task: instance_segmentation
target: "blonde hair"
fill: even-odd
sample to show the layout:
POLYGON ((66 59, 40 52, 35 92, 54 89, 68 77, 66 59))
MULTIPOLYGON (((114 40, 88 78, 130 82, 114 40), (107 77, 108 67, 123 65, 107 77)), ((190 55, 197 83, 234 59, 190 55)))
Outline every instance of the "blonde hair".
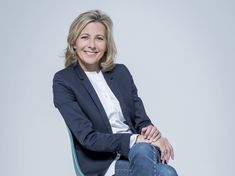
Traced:
POLYGON ((77 63, 78 57, 74 48, 75 43, 78 37, 81 33, 88 23, 95 22, 99 22, 103 24, 105 26, 106 30, 107 49, 105 53, 100 62, 100 67, 103 71, 107 71, 111 70, 114 66, 114 59, 116 55, 117 51, 115 43, 113 37, 112 27, 113 25, 111 18, 101 11, 99 10, 93 10, 82 13, 78 16, 72 23, 70 27, 69 32, 67 39, 67 47, 65 50, 65 67, 72 65, 77 63))

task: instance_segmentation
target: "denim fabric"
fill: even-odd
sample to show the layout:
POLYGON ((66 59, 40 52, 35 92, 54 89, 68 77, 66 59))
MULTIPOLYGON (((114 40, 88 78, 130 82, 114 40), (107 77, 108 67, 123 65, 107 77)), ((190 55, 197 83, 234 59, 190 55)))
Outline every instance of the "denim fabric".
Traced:
POLYGON ((172 167, 166 164, 162 164, 160 161, 160 151, 150 144, 144 143, 139 143, 134 145, 131 149, 129 153, 128 160, 121 159, 116 162, 115 169, 115 176, 177 176, 177 174, 176 170, 172 167))

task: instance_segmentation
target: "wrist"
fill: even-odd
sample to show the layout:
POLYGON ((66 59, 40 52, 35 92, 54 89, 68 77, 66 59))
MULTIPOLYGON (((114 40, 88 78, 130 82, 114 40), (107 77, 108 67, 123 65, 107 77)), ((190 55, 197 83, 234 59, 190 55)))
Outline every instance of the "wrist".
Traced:
POLYGON ((149 143, 149 140, 144 137, 146 136, 139 134, 136 139, 136 143, 140 143, 143 142, 141 143, 145 142, 143 143, 149 143))

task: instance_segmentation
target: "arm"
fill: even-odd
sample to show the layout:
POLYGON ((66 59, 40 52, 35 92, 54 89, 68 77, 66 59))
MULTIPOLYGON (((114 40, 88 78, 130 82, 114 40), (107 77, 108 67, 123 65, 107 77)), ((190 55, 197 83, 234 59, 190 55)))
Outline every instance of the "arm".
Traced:
POLYGON ((160 132, 151 122, 145 111, 145 109, 143 103, 141 99, 138 95, 138 92, 133 80, 133 79, 127 68, 126 68, 128 72, 131 77, 132 95, 134 107, 135 125, 136 130, 137 128, 138 133, 143 135, 151 141, 156 141, 161 137, 161 133, 160 132))
POLYGON ((53 80, 53 84, 54 104, 59 110, 65 121, 67 125, 73 133, 81 145, 85 148, 89 150, 100 152, 117 152, 127 157, 128 156, 130 139, 130 134, 116 134, 102 133, 94 129, 92 122, 88 118, 81 108, 72 89, 64 79, 63 81, 62 75, 56 74, 53 80))
MULTIPOLYGON (((131 75, 132 91, 132 95, 134 107, 134 114, 135 128, 138 130, 139 134, 136 139, 136 143, 140 143, 142 142, 149 143, 158 148, 161 152, 161 159, 164 164, 165 161, 168 162, 170 158, 174 159, 174 153, 173 148, 167 138, 162 137, 160 131, 152 124, 150 120, 146 114, 142 101, 138 96, 137 89, 134 83, 132 76, 131 75)), ((129 72, 127 68, 126 68, 128 72, 129 72)))
POLYGON ((136 129, 139 134, 141 134, 141 130, 145 127, 152 125, 151 121, 147 115, 145 111, 145 109, 143 103, 141 99, 138 95, 138 91, 134 82, 133 78, 130 73, 128 69, 124 66, 130 77, 131 83, 131 95, 133 106, 133 117, 132 122, 134 122, 135 129, 136 129))

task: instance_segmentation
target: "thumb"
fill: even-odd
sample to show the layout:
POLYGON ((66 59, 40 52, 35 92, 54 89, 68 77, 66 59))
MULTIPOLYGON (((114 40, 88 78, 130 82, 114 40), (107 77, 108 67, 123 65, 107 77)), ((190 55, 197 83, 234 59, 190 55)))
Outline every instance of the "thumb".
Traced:
POLYGON ((145 127, 141 129, 141 133, 142 135, 146 132, 147 128, 148 127, 145 127))

